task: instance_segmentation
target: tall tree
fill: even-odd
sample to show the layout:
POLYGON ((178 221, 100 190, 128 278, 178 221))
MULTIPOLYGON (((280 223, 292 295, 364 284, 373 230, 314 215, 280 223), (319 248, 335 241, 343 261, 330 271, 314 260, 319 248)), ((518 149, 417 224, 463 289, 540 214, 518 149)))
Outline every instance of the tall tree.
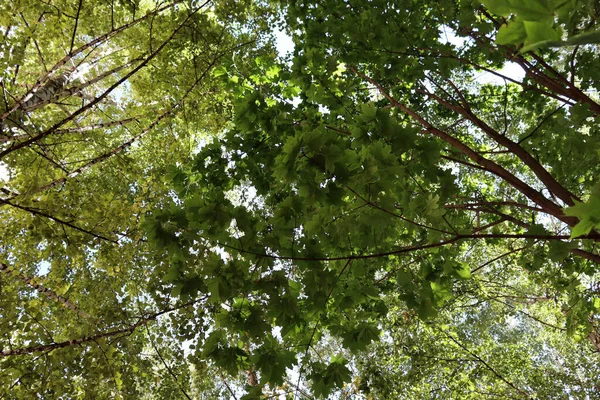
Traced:
POLYGON ((2 189, 0 247, 0 394, 7 398, 252 398, 269 397, 544 398, 593 395, 597 389, 600 346, 598 273, 600 228, 598 102, 597 5, 592 1, 399 1, 367 0, 304 2, 198 1, 21 1, 1 5, 3 103, 0 107, 0 160, 11 175, 2 189), (275 57, 269 33, 277 25, 294 37, 295 51, 286 61, 275 57), (501 72, 507 64, 522 70, 523 80, 501 72), (498 78, 490 84, 477 78, 485 72, 498 78))
POLYGON ((0 4, 2 102, 0 106, 0 159, 9 174, 0 197, 0 268, 2 323, 0 330, 0 398, 81 398, 138 398, 156 393, 185 395, 203 387, 220 391, 224 386, 201 377, 202 363, 190 370, 180 348, 182 326, 170 324, 169 318, 199 318, 203 301, 182 302, 147 291, 148 282, 159 279, 139 225, 146 210, 171 199, 170 188, 164 184, 169 166, 187 159, 205 136, 225 123, 231 98, 211 75, 223 58, 260 51, 261 9, 228 2, 164 1, 22 1, 0 4), (168 338, 176 330, 176 340, 168 338))
MULTIPOLYGON (((426 350, 438 366, 446 359, 464 358, 452 373, 437 372, 439 380, 409 374, 416 398, 438 391, 440 396, 465 394, 452 384, 439 385, 454 373, 472 396, 544 397, 549 393, 591 393, 597 383, 593 373, 578 381, 576 370, 568 370, 554 389, 546 388, 541 371, 552 363, 537 346, 547 346, 563 365, 576 365, 588 356, 598 362, 598 229, 599 104, 596 97, 597 45, 556 46, 555 31, 571 37, 596 37, 597 11, 593 2, 547 2, 531 0, 524 6, 512 1, 488 2, 489 10, 476 1, 411 2, 367 1, 285 2, 286 24, 297 45, 289 64, 259 57, 254 72, 240 73, 233 62, 219 72, 236 93, 235 122, 185 166, 180 167, 173 182, 178 198, 147 220, 148 237, 170 262, 167 273, 176 293, 186 296, 210 295, 216 327, 203 341, 201 354, 234 371, 252 363, 258 368, 260 385, 286 385, 286 370, 296 370, 298 393, 305 380, 311 381, 311 393, 319 398, 351 382, 353 354, 358 354, 384 334, 396 340, 402 329, 384 322, 392 306, 401 308, 409 321, 419 317, 427 323, 410 326, 417 342, 435 333, 426 350), (521 311, 524 315, 513 321, 516 327, 495 328, 493 324, 521 311), (501 68, 509 63, 523 71, 523 80, 502 74, 501 68), (540 328, 548 335, 506 346, 521 335, 537 335, 540 328), (485 72, 500 78, 500 83, 482 83, 477 77, 485 72), (326 346, 330 357, 322 355, 323 342, 344 347, 339 353, 326 346), (514 357, 494 357, 502 346, 512 353, 526 352, 514 357), (457 311, 468 304, 467 295, 482 307, 469 307, 473 314, 457 311), (540 311, 527 297, 549 299, 540 311), (582 350, 571 357, 568 350, 575 339, 582 350), (518 369, 532 380, 516 379, 518 369), (448 350, 441 357, 434 342, 448 350), (536 18, 544 22, 540 26, 528 23, 536 18), (522 32, 509 37, 507 29, 522 32)), ((378 393, 407 395, 391 386, 378 393)), ((249 388, 250 398, 262 389, 249 388)), ((401 364, 398 353, 391 362, 401 364)))

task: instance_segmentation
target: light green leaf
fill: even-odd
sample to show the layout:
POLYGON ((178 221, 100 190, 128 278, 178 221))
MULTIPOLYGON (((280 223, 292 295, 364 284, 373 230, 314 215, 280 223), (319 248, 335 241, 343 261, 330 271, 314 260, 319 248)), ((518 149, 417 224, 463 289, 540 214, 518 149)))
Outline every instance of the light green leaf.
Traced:
POLYGON ((511 12, 510 5, 508 0, 482 0, 483 5, 490 11, 496 15, 500 15, 505 17, 509 16, 511 12))
POLYGON ((496 43, 501 45, 516 44, 520 44, 524 42, 527 38, 527 34, 523 22, 517 20, 513 20, 508 22, 508 24, 502 25, 499 30, 496 37, 496 43))
POLYGON ((553 12, 550 8, 547 0, 509 0, 511 11, 515 12, 521 20, 530 21, 539 21, 545 19, 552 18, 553 12))
POLYGON ((523 22, 527 36, 527 42, 531 44, 546 41, 552 41, 560 39, 560 34, 553 28, 553 24, 551 20, 539 22, 535 21, 525 21, 523 22))

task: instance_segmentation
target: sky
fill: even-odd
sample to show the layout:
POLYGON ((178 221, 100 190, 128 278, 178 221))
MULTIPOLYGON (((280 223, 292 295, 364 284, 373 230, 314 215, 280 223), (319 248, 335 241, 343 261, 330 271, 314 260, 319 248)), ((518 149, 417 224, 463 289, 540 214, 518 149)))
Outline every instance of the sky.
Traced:
POLYGON ((0 161, 0 182, 8 182, 9 178, 9 173, 7 167, 7 165, 3 162, 0 161))
POLYGON ((294 44, 293 43, 292 38, 283 31, 278 28, 274 33, 276 44, 277 50, 280 57, 285 57, 288 52, 292 52, 294 48, 294 44))

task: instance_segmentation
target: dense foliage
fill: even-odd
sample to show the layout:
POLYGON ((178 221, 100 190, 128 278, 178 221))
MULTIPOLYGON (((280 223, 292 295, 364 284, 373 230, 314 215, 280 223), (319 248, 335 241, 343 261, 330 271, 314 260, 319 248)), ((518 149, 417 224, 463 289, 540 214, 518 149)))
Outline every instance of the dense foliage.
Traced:
POLYGON ((25 0, 0 6, 3 38, 0 158, 10 174, 2 190, 0 393, 4 398, 257 398, 273 396, 292 398, 594 398, 600 385, 600 253, 600 156, 597 4, 590 0, 385 1, 381 0, 253 2, 36 2, 25 0), (295 50, 283 59, 274 53, 272 30, 281 28, 294 38, 295 50), (507 66, 524 76, 508 75, 507 66))

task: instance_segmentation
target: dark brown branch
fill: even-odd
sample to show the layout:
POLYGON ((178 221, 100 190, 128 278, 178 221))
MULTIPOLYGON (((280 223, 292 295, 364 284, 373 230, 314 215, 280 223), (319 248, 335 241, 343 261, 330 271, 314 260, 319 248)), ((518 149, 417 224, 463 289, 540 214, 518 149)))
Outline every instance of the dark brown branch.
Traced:
POLYGON ((491 202, 481 202, 461 204, 447 204, 444 206, 445 208, 466 209, 477 207, 502 206, 505 206, 521 208, 539 212, 543 212, 544 210, 539 208, 516 202, 508 201, 493 201, 491 202))
POLYGON ((517 142, 519 145, 523 142, 530 138, 532 136, 540 129, 543 124, 559 111, 563 108, 564 108, 566 104, 562 104, 562 105, 558 107, 553 111, 544 117, 536 126, 531 132, 522 138, 517 142))
POLYGON ((521 247, 504 253, 488 261, 472 270, 471 269, 471 274, 473 274, 477 272, 488 265, 489 265, 507 256, 518 252, 526 249, 532 245, 527 245, 522 247, 521 247))
POLYGON ((49 219, 58 223, 99 239, 101 239, 113 243, 117 244, 119 242, 117 241, 77 226, 69 222, 53 216, 42 211, 30 207, 22 206, 4 199, 0 199, 0 204, 6 204, 18 209, 25 211, 35 216, 43 217, 49 219))
MULTIPOLYGON (((336 261, 377 258, 407 253, 450 245, 462 240, 471 239, 520 239, 543 240, 566 240, 570 239, 570 235, 555 235, 547 234, 539 235, 517 234, 461 234, 439 242, 426 244, 419 244, 411 246, 401 247, 397 249, 385 252, 362 255, 354 255, 334 257, 308 257, 280 256, 273 254, 260 253, 239 248, 226 244, 218 242, 218 245, 234 250, 242 254, 247 254, 274 259, 296 261, 336 261)), ((589 239, 595 239, 592 237, 583 236, 577 238, 578 240, 589 239)))
POLYGON ((470 107, 468 102, 466 98, 460 89, 455 85, 453 81, 448 78, 444 79, 453 89, 457 95, 458 95, 463 108, 469 111, 470 111, 470 107))
POLYGON ((403 104, 398 102, 383 89, 380 84, 368 76, 356 71, 353 67, 349 67, 355 74, 365 79, 376 87, 380 93, 393 105, 411 117, 425 128, 424 132, 429 133, 439 138, 453 147, 481 166, 493 173, 514 187, 541 207, 544 211, 571 226, 576 225, 579 221, 577 218, 565 216, 561 207, 545 197, 543 194, 533 188, 501 166, 494 162, 485 158, 456 138, 437 128, 420 115, 403 104))
POLYGON ((443 230, 426 225, 422 224, 386 209, 383 208, 378 205, 377 204, 366 199, 351 188, 347 186, 345 186, 348 190, 371 207, 381 211, 393 217, 400 219, 413 225, 421 227, 430 230, 436 231, 442 233, 450 234, 451 232, 443 230))
POLYGON ((235 395, 235 394, 225 379, 222 373, 219 370, 219 374, 221 379, 223 383, 234 400, 237 400, 237 398, 235 395))
POLYGON ((576 255, 596 263, 600 265, 600 255, 598 254, 593 253, 580 249, 571 249, 570 252, 576 255))
POLYGON ((33 151, 40 156, 45 159, 53 165, 64 172, 64 173, 68 173, 68 171, 64 166, 60 164, 49 156, 43 146, 40 146, 41 150, 39 151, 34 149, 33 151))
POLYGON ((518 309, 512 305, 497 298, 493 297, 488 297, 489 300, 495 301, 505 305, 510 308, 527 317, 532 319, 541 324, 557 330, 564 331, 568 330, 566 328, 562 328, 544 321, 528 313, 518 309))
MULTIPOLYGON (((420 58, 442 58, 453 59, 465 64, 470 65, 476 69, 484 71, 500 78, 506 81, 520 86, 525 90, 529 90, 534 91, 549 97, 553 98, 562 103, 573 105, 574 103, 552 92, 547 91, 536 85, 531 85, 514 79, 495 70, 476 63, 469 59, 461 57, 452 53, 443 51, 436 49, 417 49, 423 52, 427 51, 436 53, 438 54, 419 54, 421 53, 414 54, 405 52, 391 51, 386 51, 387 53, 398 54, 405 56, 412 56, 420 58)), ((507 61, 513 61, 509 57, 507 61)))
MULTIPOLYGON (((42 66, 46 72, 48 71, 45 62, 38 42, 33 35, 30 35, 29 38, 34 43, 34 47, 35 47, 42 66)), ((18 12, 25 25, 32 33, 37 29, 37 25, 41 23, 46 12, 42 12, 37 21, 36 26, 33 30, 25 18, 22 12, 18 12)))
POLYGON ((167 362, 165 361, 151 336, 147 323, 143 326, 145 326, 148 338, 153 348, 164 366, 175 381, 180 390, 187 399, 191 400, 191 397, 187 393, 174 372, 167 362))
POLYGON ((122 126, 130 122, 137 121, 137 118, 126 118, 124 119, 96 124, 80 127, 73 128, 61 129, 55 131, 56 134, 79 133, 91 131, 99 129, 117 126, 122 126))
POLYGON ((469 109, 465 107, 452 104, 435 94, 425 90, 423 93, 430 97, 449 110, 454 111, 469 120, 483 131, 489 137, 518 157, 538 178, 546 187, 549 191, 557 196, 566 204, 571 206, 574 205, 574 199, 579 201, 579 198, 572 193, 563 186, 526 150, 516 142, 514 142, 507 137, 499 133, 478 117, 469 109))
MULTIPOLYGON (((507 60, 517 63, 525 72, 529 77, 539 85, 546 88, 554 95, 560 95, 579 103, 587 104, 596 115, 600 115, 600 105, 589 97, 580 89, 576 86, 571 84, 571 82, 547 63, 539 56, 532 52, 528 53, 536 62, 547 70, 553 76, 550 76, 526 59, 525 55, 521 54, 512 46, 492 46, 493 40, 485 35, 475 31, 470 27, 463 27, 462 30, 481 45, 491 46, 504 54, 507 60)), ((480 11, 498 27, 499 22, 494 19, 485 9, 480 11)))
POLYGON ((335 127, 333 126, 328 125, 324 127, 327 129, 332 130, 337 132, 348 136, 352 136, 352 133, 335 127))
POLYGON ((586 94, 569 80, 557 71, 538 55, 533 52, 528 53, 541 65, 556 77, 555 82, 557 82, 558 93, 562 94, 566 97, 570 98, 579 103, 587 104, 596 115, 600 115, 600 105, 586 94))
POLYGON ((137 328, 155 320, 160 316, 195 304, 206 299, 206 297, 204 297, 184 304, 168 308, 141 318, 134 324, 125 328, 113 330, 106 332, 98 333, 94 335, 87 336, 77 339, 73 339, 61 342, 56 342, 44 345, 31 346, 23 348, 19 348, 0 351, 0 357, 4 357, 29 354, 40 352, 49 352, 58 349, 91 342, 104 338, 112 337, 120 335, 131 335, 137 328))
POLYGON ((78 24, 81 10, 82 6, 82 0, 79 0, 77 11, 76 13, 74 26, 69 49, 69 54, 73 53, 73 48, 75 40, 78 24))
POLYGON ((130 334, 140 326, 146 324, 156 318, 145 318, 133 325, 129 327, 97 334, 95 335, 85 337, 61 342, 57 342, 45 345, 33 346, 2 351, 0 353, 0 357, 3 357, 19 355, 30 354, 38 352, 43 352, 52 351, 57 349, 85 343, 95 341, 99 339, 125 334, 130 334))
POLYGON ((80 309, 69 300, 53 291, 39 284, 34 282, 32 278, 10 267, 6 264, 0 262, 0 271, 4 272, 17 278, 40 293, 57 302, 63 306, 76 312, 81 317, 88 320, 93 321, 93 318, 88 314, 80 309))
MULTIPOLYGON (((452 157, 444 155, 440 156, 444 159, 473 168, 488 172, 493 174, 493 171, 490 170, 479 165, 478 165, 462 160, 452 157)), ((484 152, 477 152, 480 154, 484 154, 484 152)))
POLYGON ((497 225, 507 221, 508 220, 507 218, 503 216, 498 220, 491 222, 483 226, 477 226, 479 227, 473 229, 473 233, 475 233, 483 231, 497 225))
POLYGON ((518 387, 499 373, 489 364, 475 353, 467 348, 450 334, 442 329, 441 331, 453 342, 460 348, 467 353, 473 357, 482 364, 489 370, 497 377, 501 380, 519 393, 526 398, 532 399, 528 393, 518 387))
MULTIPOLYGON (((340 278, 346 270, 350 265, 353 259, 347 259, 346 263, 340 271, 337 276, 336 282, 333 283, 325 300, 324 305, 326 306, 331 296, 336 285, 340 278)), ((317 330, 322 318, 318 318, 315 323, 311 335, 307 344, 306 343, 306 348, 304 356, 302 360, 305 360, 311 347, 313 341, 317 330)), ((299 372, 296 387, 299 388, 300 386, 300 381, 303 373, 299 372)), ((303 365, 300 365, 300 370, 302 371, 303 365)), ((324 310, 321 313, 321 317, 325 311, 324 310)))

